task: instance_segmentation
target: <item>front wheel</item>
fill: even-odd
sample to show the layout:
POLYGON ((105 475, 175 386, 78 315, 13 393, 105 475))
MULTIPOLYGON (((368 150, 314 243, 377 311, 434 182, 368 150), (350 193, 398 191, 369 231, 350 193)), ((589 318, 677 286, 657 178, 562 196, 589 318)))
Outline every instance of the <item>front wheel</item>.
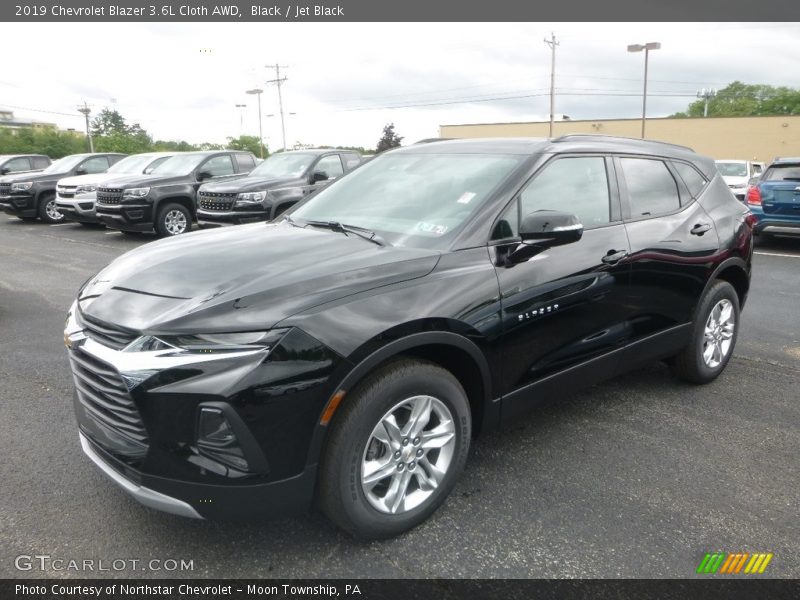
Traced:
POLYGON ((51 224, 63 222, 65 218, 63 214, 57 209, 55 194, 49 194, 42 197, 39 203, 38 212, 39 218, 45 223, 51 224))
POLYGON ((431 363, 401 358, 380 368, 354 390, 336 415, 321 463, 318 500, 324 513, 336 524, 359 539, 377 539, 397 535, 414 527, 429 517, 450 493, 465 465, 470 442, 471 418, 467 396, 457 379, 449 372, 431 363))
POLYGON ((170 203, 160 209, 158 215, 155 225, 156 233, 161 237, 165 237, 179 235, 187 232, 191 230, 192 217, 188 209, 182 205, 175 203, 170 203))
POLYGON ((714 380, 724 369, 733 353, 738 333, 740 310, 738 295, 730 283, 719 280, 714 283, 700 302, 693 326, 691 343, 670 363, 673 373, 679 378, 692 383, 703 384, 714 380))

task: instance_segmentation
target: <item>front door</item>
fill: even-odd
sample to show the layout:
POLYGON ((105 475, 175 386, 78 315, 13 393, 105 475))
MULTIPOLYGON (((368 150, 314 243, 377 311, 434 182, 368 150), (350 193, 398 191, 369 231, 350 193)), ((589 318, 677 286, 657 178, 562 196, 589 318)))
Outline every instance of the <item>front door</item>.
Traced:
POLYGON ((557 393, 613 375, 618 363, 619 349, 628 337, 629 329, 626 299, 629 269, 627 261, 629 246, 620 211, 613 162, 608 157, 584 155, 557 157, 545 164, 523 188, 495 225, 492 242, 501 296, 503 327, 503 418, 509 418, 528 408, 534 400, 557 393), (544 250, 525 262, 510 266, 502 265, 503 256, 519 242, 518 227, 521 217, 537 210, 556 210, 575 214, 584 226, 583 237, 577 242, 544 250))

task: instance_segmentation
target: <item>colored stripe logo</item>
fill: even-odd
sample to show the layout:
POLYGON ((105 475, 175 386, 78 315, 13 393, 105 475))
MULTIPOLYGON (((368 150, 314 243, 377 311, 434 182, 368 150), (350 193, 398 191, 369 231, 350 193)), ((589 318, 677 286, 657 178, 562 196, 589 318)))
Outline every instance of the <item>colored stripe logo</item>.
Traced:
POLYGON ((773 557, 773 553, 734 553, 716 552, 714 553, 706 553, 696 570, 696 574, 760 574, 764 572, 773 557))

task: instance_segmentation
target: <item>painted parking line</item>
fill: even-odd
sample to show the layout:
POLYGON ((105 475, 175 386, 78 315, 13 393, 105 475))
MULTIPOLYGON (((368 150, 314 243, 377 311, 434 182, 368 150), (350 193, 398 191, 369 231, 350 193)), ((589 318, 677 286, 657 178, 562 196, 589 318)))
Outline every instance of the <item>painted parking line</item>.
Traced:
POLYGON ((59 227, 61 226, 72 225, 72 223, 58 223, 56 224, 50 224, 50 227, 59 227))
POLYGON ((106 235, 113 235, 121 233, 122 232, 116 231, 107 231, 103 233, 106 235))
POLYGON ((782 257, 795 258, 800 258, 800 255, 777 253, 767 252, 755 251, 754 254, 770 256, 782 257))

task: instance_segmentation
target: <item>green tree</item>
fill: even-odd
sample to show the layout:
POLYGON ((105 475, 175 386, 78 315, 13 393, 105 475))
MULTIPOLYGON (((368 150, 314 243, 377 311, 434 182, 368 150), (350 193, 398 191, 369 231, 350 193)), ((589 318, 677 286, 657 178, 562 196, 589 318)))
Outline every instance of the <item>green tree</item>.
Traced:
POLYGON ((245 135, 241 135, 236 138, 232 137, 228 137, 228 148, 234 150, 240 150, 252 152, 256 156, 261 156, 263 151, 263 158, 270 156, 266 145, 261 144, 257 136, 245 135))
MULTIPOLYGON (((791 115, 800 114, 800 89, 785 87, 778 87, 767 85, 752 85, 734 81, 711 97, 708 102, 708 117, 728 117, 774 115, 791 115)), ((689 104, 686 110, 672 115, 674 117, 704 117, 705 105, 706 100, 700 99, 689 104)))
POLYGON ((32 153, 43 154, 55 159, 68 155, 87 151, 85 137, 70 132, 47 128, 39 128, 25 127, 20 129, 0 128, 0 154, 32 153))
POLYGON ((127 154, 134 154, 153 150, 153 141, 149 134, 137 123, 128 124, 124 118, 118 111, 104 108, 92 122, 92 132, 96 151, 107 152, 121 152, 127 154))
POLYGON ((399 147, 404 138, 396 134, 394 123, 389 123, 384 127, 382 136, 378 142, 376 148, 376 154, 392 148, 399 147))

